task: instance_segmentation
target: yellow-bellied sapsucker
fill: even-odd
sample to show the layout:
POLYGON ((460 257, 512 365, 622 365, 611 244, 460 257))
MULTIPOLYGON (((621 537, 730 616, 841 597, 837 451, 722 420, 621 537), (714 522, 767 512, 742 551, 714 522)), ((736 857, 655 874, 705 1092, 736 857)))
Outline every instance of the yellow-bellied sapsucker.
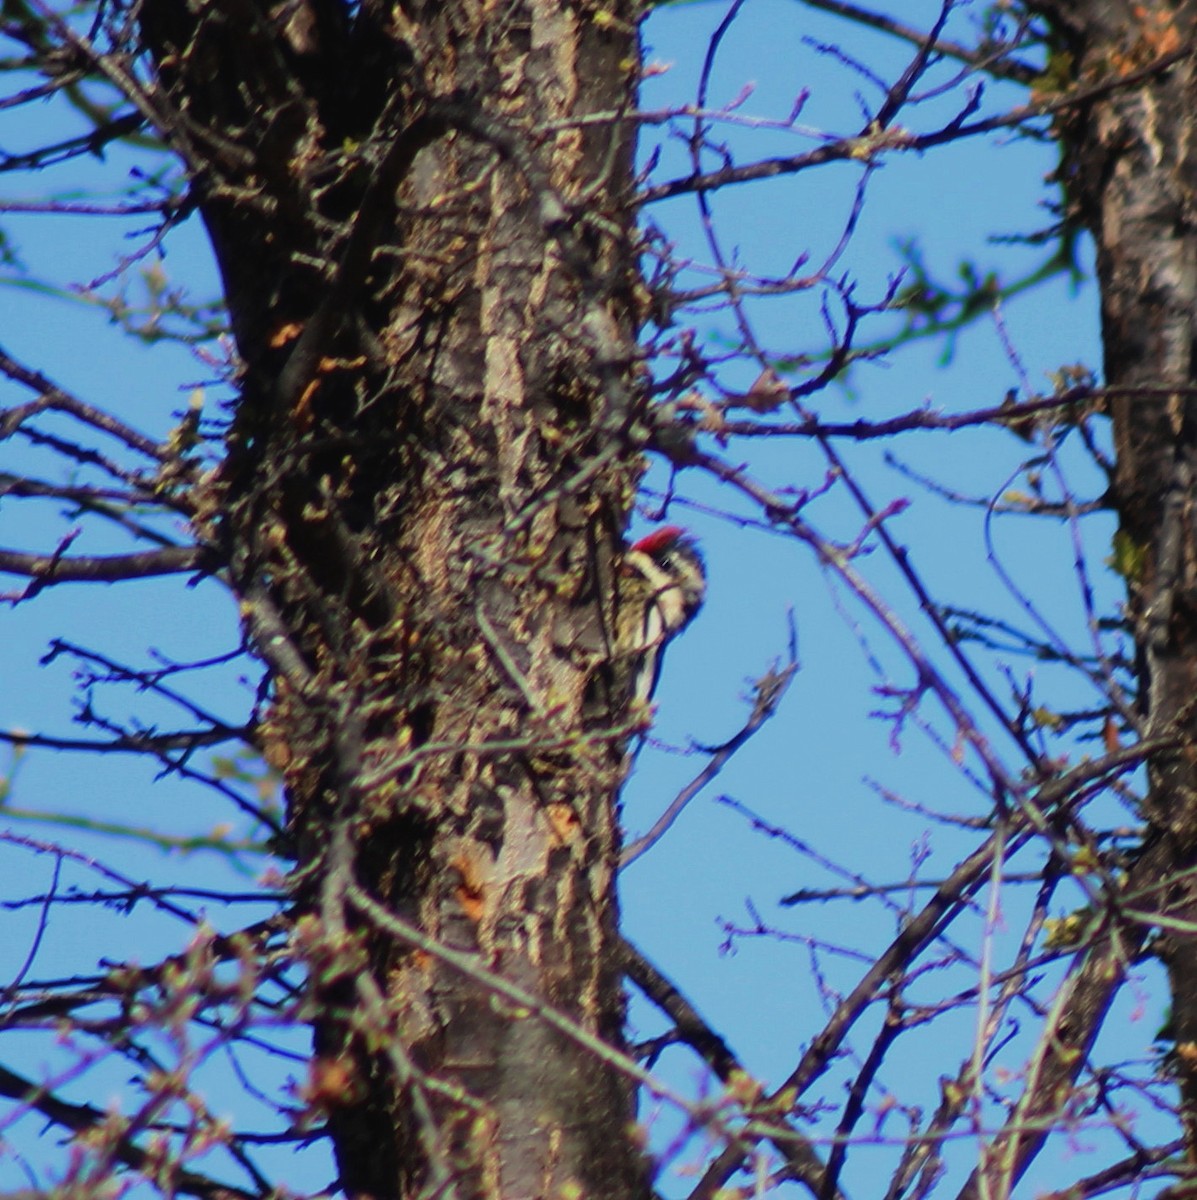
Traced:
POLYGON ((670 525, 659 528, 633 544, 624 555, 620 597, 617 654, 631 670, 630 688, 633 704, 647 706, 657 685, 665 646, 690 623, 703 603, 706 590, 705 563, 696 543, 680 526, 670 525))

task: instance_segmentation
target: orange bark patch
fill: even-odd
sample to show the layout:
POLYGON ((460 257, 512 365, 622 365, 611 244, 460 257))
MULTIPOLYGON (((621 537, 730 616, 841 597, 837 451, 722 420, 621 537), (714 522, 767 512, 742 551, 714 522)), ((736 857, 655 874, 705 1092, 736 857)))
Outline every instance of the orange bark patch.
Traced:
POLYGON ((553 832, 560 843, 564 845, 570 845, 579 836, 580 824, 578 816, 571 806, 565 803, 552 803, 547 806, 546 813, 548 821, 553 832))
POLYGON ((459 878, 455 894, 464 913, 474 924, 481 921, 485 911, 485 889, 478 863, 468 855, 460 855, 450 864, 458 873, 459 878))

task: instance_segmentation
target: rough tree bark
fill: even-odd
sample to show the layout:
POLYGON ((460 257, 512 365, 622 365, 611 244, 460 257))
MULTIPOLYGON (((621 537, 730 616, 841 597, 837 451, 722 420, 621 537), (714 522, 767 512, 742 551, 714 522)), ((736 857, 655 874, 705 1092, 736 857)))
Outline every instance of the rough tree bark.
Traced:
MULTIPOLYGON (((1197 1166, 1197 887, 1197 778, 1192 747, 1197 741, 1197 403, 1194 353, 1197 317, 1197 155, 1192 134, 1197 92, 1193 45, 1197 30, 1197 5, 1186 0, 1041 0, 1030 6, 1050 20, 1060 65, 1067 67, 1078 93, 1091 93, 1088 102, 1069 109, 1058 125, 1066 193, 1095 240, 1101 298, 1105 385, 1110 388, 1115 454, 1109 499, 1119 518, 1120 561, 1127 569, 1127 615, 1137 648, 1137 703, 1121 715, 1142 739, 1166 738, 1180 748, 1153 755, 1148 768, 1147 841, 1127 872, 1121 900, 1107 915, 1107 934, 1094 943, 1061 1008, 1054 1055, 1045 1063, 988 1159, 991 1169, 1003 1161, 1013 1182, 1030 1162, 1068 1098, 1116 990, 1135 957, 1149 948, 1167 964, 1171 985, 1177 1068, 1191 1169, 1197 1166)), ((982 1194, 977 1175, 965 1195, 982 1194)))
POLYGON ((517 2, 342 6, 333 0, 218 0, 190 5, 148 0, 140 21, 160 78, 156 117, 188 164, 220 265, 243 370, 224 469, 210 483, 211 538, 228 561, 249 634, 271 667, 276 690, 269 755, 286 772, 298 896, 311 915, 299 928, 311 969, 317 1051, 309 1098, 327 1114, 344 1189, 352 1196, 640 1196, 646 1184, 632 1140, 632 1086, 581 1044, 586 1034, 620 1048, 622 1013, 613 882, 619 846, 613 801, 622 775, 627 702, 604 667, 618 599, 616 562, 638 475, 635 275, 629 199, 637 43, 630 4, 517 2), (490 986, 401 940, 410 927, 477 960, 577 1022, 573 1038, 497 998, 490 986), (399 919, 387 929, 374 904, 399 919))

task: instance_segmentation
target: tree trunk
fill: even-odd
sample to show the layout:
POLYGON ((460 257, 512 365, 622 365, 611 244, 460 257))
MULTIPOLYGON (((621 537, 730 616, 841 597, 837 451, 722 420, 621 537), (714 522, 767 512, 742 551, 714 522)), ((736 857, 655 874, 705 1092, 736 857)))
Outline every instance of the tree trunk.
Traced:
MULTIPOLYGON (((1119 516, 1119 553, 1127 579, 1127 615, 1137 650, 1137 708, 1129 715, 1141 739, 1168 738, 1180 747, 1153 756, 1148 765, 1147 844, 1128 872, 1124 904, 1135 913, 1165 913, 1166 933, 1154 945, 1169 970, 1181 1097, 1191 1161, 1197 1163, 1197 890, 1192 875, 1197 857, 1197 550, 1194 538, 1197 491, 1197 402, 1194 363, 1197 310, 1197 154, 1191 130, 1197 99, 1192 43, 1197 31, 1197 4, 1182 0, 1147 5, 1138 0, 1043 0, 1033 6, 1050 18, 1059 56, 1068 55, 1077 91, 1091 94, 1086 103, 1068 111, 1061 124, 1064 182, 1075 212, 1095 237, 1102 310, 1105 385, 1110 388, 1115 452, 1110 498, 1119 516)), ((1085 1066, 1085 1053, 1122 975, 1155 926, 1119 910, 1108 914, 1114 936, 1096 941, 1076 982, 1077 997, 1063 1023, 1057 1060, 1046 1066, 1038 1086, 1039 1102, 1019 1109, 1015 1121, 1034 1127, 1067 1103, 1071 1083, 1085 1066)), ((1024 1165, 1047 1132, 1011 1133, 1021 1143, 1017 1159, 1024 1165)))
POLYGON ((637 45, 631 5, 475 4, 364 5, 353 15, 330 3, 148 0, 141 21, 162 81, 159 98, 217 253, 242 366, 224 465, 211 484, 211 538, 223 547, 251 637, 272 670, 274 698, 263 740, 286 778, 301 919, 296 940, 309 971, 317 1047, 307 1098, 329 1124, 343 1186, 352 1197, 642 1195, 646 1182, 632 1141, 633 1087, 583 1043, 623 1044, 614 879, 619 849, 614 800, 622 777, 627 698, 604 685, 618 598, 618 555, 639 472, 635 277, 630 196, 637 45), (495 989, 491 972, 573 1020, 576 1030, 557 1028, 495 989))

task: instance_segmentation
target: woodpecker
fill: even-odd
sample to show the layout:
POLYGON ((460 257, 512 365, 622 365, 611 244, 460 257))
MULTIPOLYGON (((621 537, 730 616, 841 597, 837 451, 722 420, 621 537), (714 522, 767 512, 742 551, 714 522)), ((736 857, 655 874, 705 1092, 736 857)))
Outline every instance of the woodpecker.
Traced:
POLYGON ((624 555, 617 654, 632 664, 631 694, 633 703, 647 706, 658 682, 664 647, 690 623, 702 605, 706 590, 705 564, 696 542, 680 526, 670 525, 659 528, 633 544, 624 555))

